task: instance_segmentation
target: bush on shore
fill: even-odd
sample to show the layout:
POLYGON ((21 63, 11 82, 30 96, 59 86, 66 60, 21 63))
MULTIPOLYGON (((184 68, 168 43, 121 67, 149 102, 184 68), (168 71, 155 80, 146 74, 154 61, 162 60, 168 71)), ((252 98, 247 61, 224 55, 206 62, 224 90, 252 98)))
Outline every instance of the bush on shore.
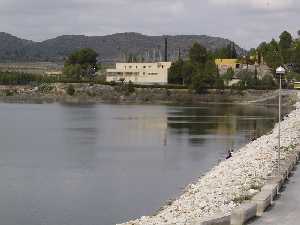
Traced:
POLYGON ((68 95, 73 96, 75 93, 75 89, 73 85, 71 84, 69 84, 66 91, 68 95))

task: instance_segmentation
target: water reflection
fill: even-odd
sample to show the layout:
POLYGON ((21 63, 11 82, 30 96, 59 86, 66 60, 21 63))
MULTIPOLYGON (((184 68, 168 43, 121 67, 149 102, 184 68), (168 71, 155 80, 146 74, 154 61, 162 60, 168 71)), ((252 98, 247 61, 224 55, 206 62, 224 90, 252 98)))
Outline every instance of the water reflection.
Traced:
POLYGON ((83 168, 86 170, 93 170, 96 165, 97 161, 97 146, 99 139, 98 139, 100 130, 98 122, 101 117, 101 113, 99 113, 95 105, 63 105, 65 106, 59 107, 61 128, 63 129, 62 133, 64 142, 64 150, 61 152, 64 153, 64 159, 69 162, 68 166, 82 170, 83 168), (75 149, 74 146, 78 146, 75 149))
POLYGON ((204 105, 200 107, 151 106, 125 105, 34 105, 0 104, 0 121, 1 125, 0 174, 1 179, 0 188, 0 215, 2 223, 6 225, 43 225, 63 224, 67 225, 98 224, 110 225, 152 213, 162 205, 165 200, 178 196, 184 186, 191 182, 217 164, 219 160, 224 158, 229 146, 237 148, 247 143, 249 138, 263 134, 272 128, 277 117, 275 108, 222 105, 204 105))
POLYGON ((168 120, 168 125, 171 133, 183 135, 185 134, 189 136, 188 140, 193 145, 199 145, 204 144, 205 141, 213 141, 209 138, 214 138, 218 135, 218 138, 223 140, 228 139, 230 143, 226 140, 227 146, 230 145, 238 147, 247 140, 263 135, 268 130, 272 129, 276 116, 276 108, 271 109, 266 107, 244 106, 234 105, 207 105, 207 107, 190 107, 192 108, 187 107, 180 111, 169 113, 168 120), (213 136, 209 135, 213 134, 213 136))

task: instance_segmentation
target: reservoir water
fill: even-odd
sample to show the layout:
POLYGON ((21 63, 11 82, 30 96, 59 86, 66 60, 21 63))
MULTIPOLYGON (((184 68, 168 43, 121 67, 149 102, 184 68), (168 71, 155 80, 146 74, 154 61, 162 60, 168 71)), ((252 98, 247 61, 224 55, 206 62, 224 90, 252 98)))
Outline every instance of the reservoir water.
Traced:
POLYGON ((7 225, 112 225, 153 213, 169 199, 179 196, 185 186, 194 181, 226 157, 227 150, 232 147, 236 149, 245 144, 254 136, 259 136, 271 130, 277 118, 276 109, 271 107, 220 105, 203 105, 199 107, 189 107, 141 105, 112 105, 100 104, 96 105, 26 104, 0 104, 0 179, 0 224, 7 225))

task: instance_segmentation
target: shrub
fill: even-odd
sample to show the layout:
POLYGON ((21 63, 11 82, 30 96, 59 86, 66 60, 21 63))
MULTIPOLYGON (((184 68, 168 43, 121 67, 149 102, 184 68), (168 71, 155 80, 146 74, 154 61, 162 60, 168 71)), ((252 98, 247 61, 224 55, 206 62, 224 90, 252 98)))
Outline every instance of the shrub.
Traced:
POLYGON ((208 90, 208 85, 206 81, 205 80, 204 76, 203 76, 199 74, 200 75, 195 75, 192 79, 192 88, 198 93, 202 93, 206 91, 207 88, 208 90))
POLYGON ((134 84, 130 81, 129 82, 126 86, 127 88, 126 92, 129 94, 133 93, 134 92, 135 92, 134 84))
POLYGON ((226 84, 226 86, 229 86, 229 82, 233 79, 234 75, 234 70, 231 68, 230 67, 227 71, 222 77, 224 80, 226 84))
POLYGON ((225 87, 223 79, 219 78, 217 78, 214 85, 216 89, 219 89, 224 90, 225 87))
POLYGON ((262 79, 261 82, 261 86, 266 89, 272 89, 276 87, 276 84, 274 80, 273 76, 269 75, 265 75, 262 79))
POLYGON ((14 95, 14 91, 10 89, 6 89, 4 93, 6 97, 7 96, 13 96, 14 95))
POLYGON ((0 72, 0 84, 3 85, 26 85, 34 83, 48 83, 55 82, 59 79, 58 78, 53 76, 39 75, 26 73, 14 72, 0 72))
POLYGON ((39 87, 39 91, 43 93, 47 93, 53 90, 54 88, 54 86, 50 84, 46 83, 42 83, 39 87))
POLYGON ((73 96, 75 93, 75 89, 73 85, 71 84, 69 84, 67 88, 67 91, 66 91, 68 95, 73 96))

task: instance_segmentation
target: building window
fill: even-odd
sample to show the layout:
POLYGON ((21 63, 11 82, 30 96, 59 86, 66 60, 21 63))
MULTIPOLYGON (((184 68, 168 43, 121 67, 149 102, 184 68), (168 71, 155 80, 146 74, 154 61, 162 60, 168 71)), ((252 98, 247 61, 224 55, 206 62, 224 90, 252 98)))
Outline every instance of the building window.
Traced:
POLYGON ((162 70, 164 68, 163 64, 162 66, 162 70))
POLYGON ((143 66, 143 68, 146 68, 146 66, 143 66))
POLYGON ((129 66, 130 70, 132 67, 133 66, 129 66))
POLYGON ((143 75, 145 75, 145 72, 143 72, 143 75))

